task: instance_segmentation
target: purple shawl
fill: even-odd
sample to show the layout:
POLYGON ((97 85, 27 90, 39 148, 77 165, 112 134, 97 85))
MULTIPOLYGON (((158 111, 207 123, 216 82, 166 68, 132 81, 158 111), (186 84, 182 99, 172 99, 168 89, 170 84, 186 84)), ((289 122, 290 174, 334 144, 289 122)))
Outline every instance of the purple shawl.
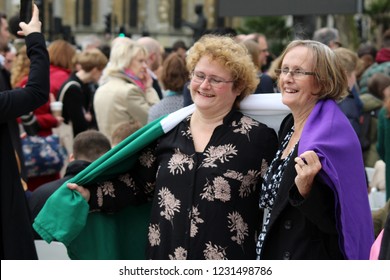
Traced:
POLYGON ((302 133, 298 149, 298 155, 308 150, 314 150, 318 155, 322 165, 322 169, 319 174, 321 177, 333 191, 335 196, 336 217, 337 227, 340 238, 340 246, 344 254, 347 259, 369 259, 370 248, 374 240, 372 217, 369 204, 368 197, 364 165, 359 141, 353 129, 348 120, 333 100, 319 100, 310 115, 306 123, 302 133))

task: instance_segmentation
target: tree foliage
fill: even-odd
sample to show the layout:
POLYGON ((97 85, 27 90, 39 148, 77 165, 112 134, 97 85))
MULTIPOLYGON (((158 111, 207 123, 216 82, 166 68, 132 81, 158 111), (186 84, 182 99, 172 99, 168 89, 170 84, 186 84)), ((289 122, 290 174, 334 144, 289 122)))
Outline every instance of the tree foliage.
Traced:
POLYGON ((376 26, 382 25, 384 29, 390 28, 390 0, 375 0, 370 3, 365 9, 365 13, 370 16, 376 26))

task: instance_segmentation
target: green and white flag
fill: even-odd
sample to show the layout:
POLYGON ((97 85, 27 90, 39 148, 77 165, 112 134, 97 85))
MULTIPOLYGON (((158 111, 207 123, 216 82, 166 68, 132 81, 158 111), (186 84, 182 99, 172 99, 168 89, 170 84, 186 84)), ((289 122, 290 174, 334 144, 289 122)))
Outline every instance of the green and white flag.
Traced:
MULTIPOLYGON (((33 227, 41 237, 49 243, 53 241, 60 241, 67 247, 70 258, 75 259, 145 259, 144 253, 147 236, 147 228, 151 203, 140 206, 130 206, 114 214, 107 214, 96 212, 89 213, 89 208, 88 204, 79 193, 68 189, 65 182, 48 200, 34 221, 33 227)), ((91 164, 84 170, 68 181, 82 185, 107 179, 118 174, 124 173, 132 167, 136 161, 141 150, 172 129, 195 110, 195 106, 191 105, 152 122, 138 130, 91 164)), ((282 120, 290 111, 281 101, 281 94, 256 94, 245 98, 240 105, 240 111, 267 125, 277 131, 282 120)))

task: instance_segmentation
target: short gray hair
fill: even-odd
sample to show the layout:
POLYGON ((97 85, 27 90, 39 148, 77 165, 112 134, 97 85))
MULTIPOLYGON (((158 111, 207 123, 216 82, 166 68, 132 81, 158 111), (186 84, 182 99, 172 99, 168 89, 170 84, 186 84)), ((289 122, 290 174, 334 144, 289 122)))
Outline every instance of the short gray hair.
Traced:
POLYGON ((337 29, 328 27, 326 27, 316 30, 313 36, 313 40, 316 41, 320 42, 328 46, 329 46, 332 41, 337 42, 339 41, 339 32, 337 29))

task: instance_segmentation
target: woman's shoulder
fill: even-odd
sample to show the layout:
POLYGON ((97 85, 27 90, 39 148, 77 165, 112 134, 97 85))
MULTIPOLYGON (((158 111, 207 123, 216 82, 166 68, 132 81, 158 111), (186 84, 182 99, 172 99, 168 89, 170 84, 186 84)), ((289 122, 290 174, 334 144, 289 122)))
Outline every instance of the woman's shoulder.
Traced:
POLYGON ((104 83, 99 86, 97 90, 103 91, 107 92, 105 91, 120 93, 133 92, 137 91, 138 87, 133 83, 130 81, 125 79, 118 76, 111 76, 111 77, 104 82, 104 83))
POLYGON ((50 77, 56 76, 54 77, 63 76, 69 77, 71 74, 71 70, 63 68, 58 66, 52 65, 50 65, 50 77))

